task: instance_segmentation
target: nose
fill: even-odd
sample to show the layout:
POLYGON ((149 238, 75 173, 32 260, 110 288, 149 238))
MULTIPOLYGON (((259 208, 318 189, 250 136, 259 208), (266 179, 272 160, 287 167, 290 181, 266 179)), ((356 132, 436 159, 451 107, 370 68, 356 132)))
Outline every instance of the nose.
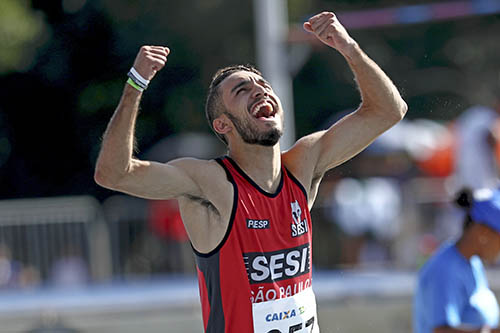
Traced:
POLYGON ((254 87, 252 94, 253 99, 254 98, 258 98, 264 96, 268 96, 268 94, 265 88, 258 84, 255 84, 254 87))

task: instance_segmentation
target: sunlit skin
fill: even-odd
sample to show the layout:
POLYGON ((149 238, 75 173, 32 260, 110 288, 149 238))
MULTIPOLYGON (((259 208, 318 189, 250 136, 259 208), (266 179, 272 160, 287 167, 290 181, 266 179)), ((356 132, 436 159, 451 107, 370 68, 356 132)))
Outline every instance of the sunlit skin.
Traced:
MULTIPOLYGON (((310 18, 304 25, 304 29, 313 35, 326 46, 337 51, 343 56, 354 75, 361 99, 358 109, 327 129, 309 134, 301 138, 286 151, 281 152, 279 140, 284 128, 284 113, 280 101, 269 84, 260 75, 246 71, 233 72, 218 84, 218 90, 222 108, 211 125, 218 134, 223 135, 228 144, 228 155, 260 188, 269 193, 275 193, 280 183, 282 170, 285 166, 303 186, 307 193, 309 210, 314 203, 321 180, 326 172, 357 155, 380 135, 403 118, 407 110, 407 106, 392 81, 375 62, 366 55, 358 44, 348 33, 332 12, 322 12, 310 18)), ((107 188, 148 199, 177 199, 185 226, 193 246, 199 252, 208 253, 217 248, 226 234, 232 212, 234 187, 217 161, 211 159, 181 158, 164 163, 142 160, 134 157, 135 127, 142 92, 127 84, 124 88, 123 94, 104 135, 94 177, 97 183, 107 188)), ((136 57, 133 67, 145 79, 150 80, 164 67, 171 53, 167 46, 143 45, 136 57)))
POLYGON ((225 111, 220 117, 214 120, 214 127, 217 132, 225 135, 230 143, 236 141, 242 141, 248 144, 261 144, 265 146, 274 146, 282 134, 284 126, 284 116, 280 100, 274 93, 269 83, 259 75, 255 73, 244 71, 240 71, 230 75, 221 83, 219 88, 221 93, 225 111))

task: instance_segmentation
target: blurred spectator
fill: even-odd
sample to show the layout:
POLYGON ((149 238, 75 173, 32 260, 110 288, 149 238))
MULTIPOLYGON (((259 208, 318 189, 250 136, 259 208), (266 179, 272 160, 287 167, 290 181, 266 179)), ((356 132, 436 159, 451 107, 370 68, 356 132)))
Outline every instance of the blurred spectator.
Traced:
POLYGON ((434 235, 430 233, 426 233, 421 236, 418 240, 418 250, 417 265, 419 268, 434 254, 436 250, 439 246, 439 241, 434 235))
POLYGON ((0 288, 8 288, 17 287, 19 284, 19 279, 21 274, 22 268, 22 264, 12 259, 11 255, 11 251, 9 247, 4 243, 0 243, 0 288))
POLYGON ((41 282, 41 278, 40 273, 38 269, 32 265, 24 265, 19 278, 19 283, 20 287, 25 288, 31 288, 39 286, 41 282))
POLYGON ((495 133, 497 122, 499 118, 500 108, 500 104, 496 109, 480 106, 474 106, 466 110, 456 121, 456 132, 455 173, 455 189, 466 187, 474 189, 489 187, 496 187, 499 183, 499 177, 498 162, 496 158, 497 142, 496 137, 499 135, 495 133))
POLYGON ((332 194, 331 217, 339 225, 346 235, 342 242, 342 256, 344 264, 367 264, 380 263, 390 259, 385 243, 397 235, 399 231, 399 217, 402 206, 400 189, 398 184, 389 178, 373 177, 362 181, 351 178, 345 178, 339 181, 332 194), (374 237, 366 237, 370 234, 374 237))
POLYGON ((152 230, 157 236, 170 240, 174 240, 178 242, 187 242, 188 237, 183 224, 178 205, 177 200, 156 200, 150 202, 150 226, 152 230))
POLYGON ((78 248, 71 244, 68 244, 65 249, 61 257, 54 262, 50 274, 50 282, 57 287, 68 287, 81 286, 87 284, 89 281, 89 274, 86 262, 82 257, 81 252, 78 248))
POLYGON ((34 287, 40 284, 40 273, 34 266, 28 265, 24 265, 20 262, 13 259, 11 254, 11 250, 8 245, 4 243, 0 243, 0 289, 15 288, 25 288, 34 287))
POLYGON ((177 200, 156 200, 150 202, 149 225, 153 234, 160 239, 165 247, 165 267, 167 271, 178 273, 194 272, 194 262, 188 239, 180 213, 177 200))
POLYGON ((499 307, 494 294, 489 288, 482 261, 493 263, 500 253, 500 190, 493 191, 484 189, 473 193, 467 190, 461 193, 456 201, 466 212, 462 236, 456 242, 444 244, 438 251, 420 270, 414 302, 414 333, 451 332, 500 332, 499 329, 489 329, 498 326, 499 320, 499 307))

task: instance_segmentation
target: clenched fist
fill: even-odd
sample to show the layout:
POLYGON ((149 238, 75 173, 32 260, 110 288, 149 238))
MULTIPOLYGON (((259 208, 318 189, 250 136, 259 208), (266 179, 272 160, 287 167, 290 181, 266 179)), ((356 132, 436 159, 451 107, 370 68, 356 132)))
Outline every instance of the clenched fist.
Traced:
POLYGON ((309 32, 312 33, 325 44, 336 49, 340 52, 345 55, 349 53, 353 46, 357 45, 355 41, 350 36, 342 24, 338 20, 335 14, 331 12, 323 12, 312 17, 306 22, 303 25, 304 29, 309 32))
POLYGON ((151 80, 157 72, 163 68, 167 61, 167 57, 171 51, 168 47, 158 46, 142 46, 138 54, 137 55, 133 66, 138 73, 147 80, 151 80))

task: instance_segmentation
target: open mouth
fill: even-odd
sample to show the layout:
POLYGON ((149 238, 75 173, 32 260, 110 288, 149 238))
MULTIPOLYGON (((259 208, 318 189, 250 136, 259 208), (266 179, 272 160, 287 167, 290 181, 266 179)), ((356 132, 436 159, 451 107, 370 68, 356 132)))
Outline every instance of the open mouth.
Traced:
POLYGON ((265 99, 257 102, 250 107, 250 112, 255 118, 260 119, 274 119, 276 113, 276 109, 274 105, 271 100, 267 99, 265 99))

